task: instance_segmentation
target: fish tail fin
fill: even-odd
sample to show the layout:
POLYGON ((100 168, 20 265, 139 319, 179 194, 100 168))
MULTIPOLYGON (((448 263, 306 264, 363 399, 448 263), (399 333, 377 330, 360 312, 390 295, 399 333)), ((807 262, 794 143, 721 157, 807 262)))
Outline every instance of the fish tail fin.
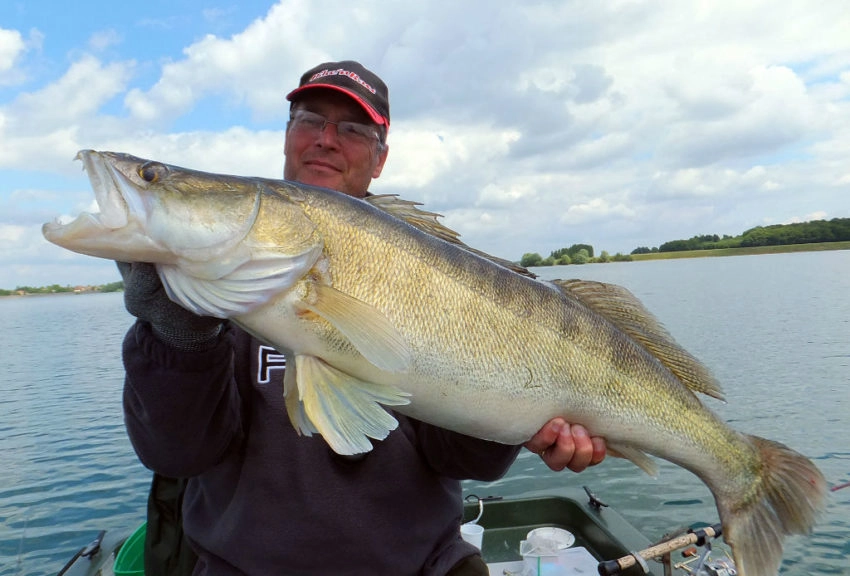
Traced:
POLYGON ((760 472, 744 500, 736 502, 717 498, 723 528, 724 538, 732 547, 738 576, 776 576, 781 562, 784 537, 790 534, 804 534, 810 531, 824 503, 827 488, 825 478, 809 459, 780 443, 753 436, 746 437, 758 453, 760 472))

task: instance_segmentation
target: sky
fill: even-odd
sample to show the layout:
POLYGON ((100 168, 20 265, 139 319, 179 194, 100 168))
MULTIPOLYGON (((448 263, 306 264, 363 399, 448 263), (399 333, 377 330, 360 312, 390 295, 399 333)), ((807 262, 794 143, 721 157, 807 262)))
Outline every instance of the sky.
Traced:
POLYGON ((754 226, 850 216, 850 12, 845 1, 699 1, 689 2, 600 0, 456 1, 221 0, 78 2, 5 0, 0 5, 0 287, 99 284, 121 280, 112 262, 70 253, 42 239, 42 223, 95 209, 93 193, 75 155, 79 149, 112 150, 204 171, 281 178, 284 129, 289 109, 285 97, 304 71, 321 62, 354 58, 379 74, 389 86, 391 107, 388 162, 370 190, 421 202, 471 246, 514 261, 530 251, 543 254, 579 243, 616 254, 703 234, 737 235, 754 226))

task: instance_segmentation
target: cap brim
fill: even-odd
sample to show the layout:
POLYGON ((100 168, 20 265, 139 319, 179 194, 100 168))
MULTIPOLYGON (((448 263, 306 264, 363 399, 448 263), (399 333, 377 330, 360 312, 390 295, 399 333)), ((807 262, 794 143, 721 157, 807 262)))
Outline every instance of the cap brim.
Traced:
POLYGON ((311 84, 299 87, 287 94, 286 99, 292 101, 307 90, 319 88, 324 89, 330 89, 347 95, 356 101, 367 113, 376 124, 389 126, 389 121, 376 110, 366 101, 360 95, 353 91, 336 85, 316 83, 311 84))

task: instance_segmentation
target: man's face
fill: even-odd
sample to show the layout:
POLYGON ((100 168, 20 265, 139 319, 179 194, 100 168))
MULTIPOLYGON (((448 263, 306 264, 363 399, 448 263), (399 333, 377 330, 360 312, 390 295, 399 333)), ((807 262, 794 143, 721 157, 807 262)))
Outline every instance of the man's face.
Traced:
MULTIPOLYGON (((339 138, 336 125, 328 124, 319 132, 298 129, 291 121, 286 132, 284 178, 311 185, 325 187, 358 197, 364 197, 372 179, 380 176, 387 154, 387 147, 380 151, 378 141, 354 142, 339 138)), ((295 105, 295 109, 301 109, 324 116, 329 122, 351 121, 369 125, 374 125, 364 110, 350 97, 332 90, 315 89, 304 94, 295 105)))

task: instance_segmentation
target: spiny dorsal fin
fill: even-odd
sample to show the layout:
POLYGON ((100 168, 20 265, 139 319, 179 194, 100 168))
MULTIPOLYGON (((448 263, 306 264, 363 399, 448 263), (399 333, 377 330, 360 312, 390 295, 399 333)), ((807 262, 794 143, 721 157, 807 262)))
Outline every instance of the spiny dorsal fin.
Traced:
POLYGON ((661 324, 630 291, 620 286, 587 280, 557 280, 553 283, 564 291, 604 317, 644 347, 675 375, 689 389, 722 400, 723 396, 720 385, 703 364, 677 343, 661 324))
POLYGON ((387 213, 406 222, 418 229, 440 239, 453 244, 512 271, 533 278, 537 276, 527 269, 513 262, 484 253, 467 245, 459 239, 460 235, 442 224, 438 220, 442 215, 417 208, 421 203, 405 200, 395 195, 371 195, 363 199, 369 203, 387 213))

